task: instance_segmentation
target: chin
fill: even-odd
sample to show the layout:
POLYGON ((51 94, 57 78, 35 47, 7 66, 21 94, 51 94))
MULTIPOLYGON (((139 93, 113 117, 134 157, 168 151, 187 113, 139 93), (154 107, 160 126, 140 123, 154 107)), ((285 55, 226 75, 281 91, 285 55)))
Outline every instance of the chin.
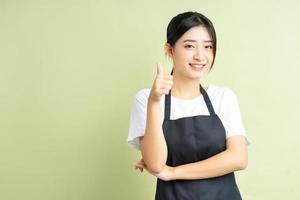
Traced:
POLYGON ((189 76, 194 79, 198 79, 204 76, 204 74, 208 71, 204 68, 203 70, 199 71, 190 71, 189 76))
POLYGON ((199 80, 203 75, 203 73, 201 72, 197 73, 195 73, 189 74, 189 78, 194 80, 197 79, 199 80))

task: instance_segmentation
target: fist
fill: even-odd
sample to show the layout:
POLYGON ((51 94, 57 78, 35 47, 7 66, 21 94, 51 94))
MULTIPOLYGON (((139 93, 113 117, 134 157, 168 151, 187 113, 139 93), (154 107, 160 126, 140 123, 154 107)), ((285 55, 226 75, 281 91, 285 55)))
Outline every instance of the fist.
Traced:
POLYGON ((151 101, 158 102, 161 100, 161 96, 164 94, 169 94, 170 89, 171 90, 173 83, 173 76, 171 75, 164 75, 163 70, 163 68, 160 62, 157 62, 157 70, 156 77, 154 81, 150 92, 149 99, 151 101))

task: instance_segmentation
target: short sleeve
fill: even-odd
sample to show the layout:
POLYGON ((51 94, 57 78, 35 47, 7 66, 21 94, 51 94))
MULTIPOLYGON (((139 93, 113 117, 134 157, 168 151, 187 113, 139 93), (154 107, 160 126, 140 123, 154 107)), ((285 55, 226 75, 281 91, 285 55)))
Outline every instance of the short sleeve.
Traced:
POLYGON ((239 105, 236 94, 230 89, 226 88, 223 95, 222 102, 220 110, 220 117, 225 129, 226 133, 226 139, 232 136, 241 135, 245 136, 247 141, 248 146, 250 146, 251 142, 246 134, 239 105))
POLYGON ((145 89, 140 91, 135 94, 132 100, 131 110, 130 117, 129 128, 127 140, 127 144, 131 147, 135 149, 140 150, 139 141, 139 137, 144 136, 146 123, 146 119, 147 101, 147 97, 145 93, 145 89))

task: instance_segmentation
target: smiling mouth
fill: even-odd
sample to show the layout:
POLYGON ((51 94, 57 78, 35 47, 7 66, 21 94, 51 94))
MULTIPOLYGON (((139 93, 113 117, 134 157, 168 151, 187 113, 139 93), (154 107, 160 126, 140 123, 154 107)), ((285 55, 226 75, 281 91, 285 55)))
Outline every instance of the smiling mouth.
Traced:
POLYGON ((203 69, 205 66, 206 65, 194 64, 189 64, 193 70, 199 71, 203 69))

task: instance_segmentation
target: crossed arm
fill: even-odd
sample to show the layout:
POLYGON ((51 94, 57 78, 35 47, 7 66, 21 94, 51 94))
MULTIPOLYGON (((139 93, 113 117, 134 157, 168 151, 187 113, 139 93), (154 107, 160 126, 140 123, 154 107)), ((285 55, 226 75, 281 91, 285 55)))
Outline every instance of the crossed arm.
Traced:
MULTIPOLYGON (((143 168, 153 175, 159 178, 164 180, 187 179, 202 179, 215 177, 224 175, 230 173, 234 171, 243 170, 247 167, 248 160, 248 156, 246 138, 240 135, 229 137, 226 141, 226 150, 207 159, 200 161, 192 163, 182 165, 174 167, 168 166, 163 163, 161 168, 154 170, 151 167, 151 163, 149 166, 143 159, 135 165, 137 170, 138 167, 142 172, 143 168)), ((142 141, 142 138, 139 140, 142 141)))
POLYGON ((142 158, 139 162, 135 164, 135 168, 143 171, 143 169, 147 170, 148 172, 157 177, 164 180, 185 179, 202 179, 220 176, 239 170, 245 169, 247 165, 247 147, 246 138, 243 136, 235 136, 229 137, 226 141, 226 150, 216 155, 204 160, 174 167, 168 166, 165 164, 167 159, 167 147, 162 128, 160 120, 160 107, 159 103, 154 103, 148 100, 147 113, 147 117, 146 128, 144 137, 140 137, 140 143, 142 158))

